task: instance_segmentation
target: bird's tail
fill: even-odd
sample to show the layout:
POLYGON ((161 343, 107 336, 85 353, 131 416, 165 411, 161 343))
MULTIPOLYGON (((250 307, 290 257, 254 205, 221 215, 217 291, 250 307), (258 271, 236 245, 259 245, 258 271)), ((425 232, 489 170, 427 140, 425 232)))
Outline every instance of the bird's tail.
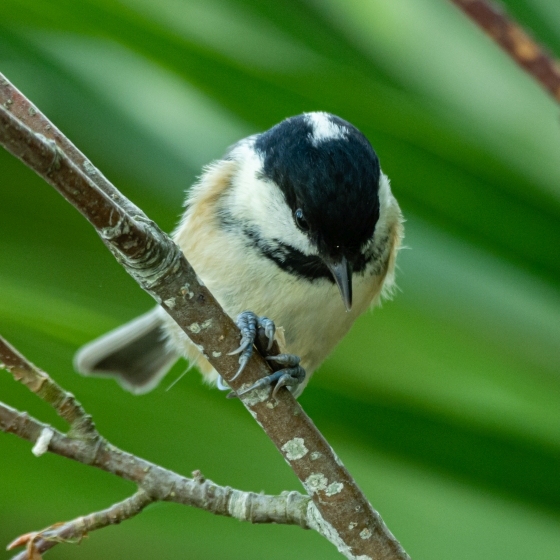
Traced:
POLYGON ((163 328, 163 311, 158 307, 120 327, 83 346, 74 356, 74 367, 79 373, 89 376, 102 376, 115 377, 121 386, 132 393, 139 394, 152 390, 178 359, 180 355, 167 345, 163 328))

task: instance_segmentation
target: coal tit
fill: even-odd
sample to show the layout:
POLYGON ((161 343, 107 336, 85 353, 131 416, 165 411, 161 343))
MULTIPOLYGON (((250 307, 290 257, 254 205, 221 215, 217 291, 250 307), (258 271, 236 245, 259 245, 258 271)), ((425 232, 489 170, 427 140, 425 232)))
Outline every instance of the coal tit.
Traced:
MULTIPOLYGON (((365 136, 357 128, 339 117, 323 112, 314 112, 288 118, 267 131, 239 141, 219 160, 206 167, 197 183, 188 191, 184 215, 173 236, 200 278, 241 329, 240 372, 252 352, 256 327, 263 326, 271 340, 276 339, 284 356, 280 361, 286 367, 272 379, 280 387, 285 385, 298 397, 313 373, 351 327, 357 317, 390 293, 394 286, 395 261, 403 236, 403 221, 399 205, 392 194, 387 176, 381 171, 378 157, 365 136)), ((222 385, 220 377, 188 337, 159 306, 140 317, 84 346, 76 355, 75 368, 85 375, 113 375, 128 390, 140 394, 153 388, 181 355, 196 365, 209 383, 222 385)))

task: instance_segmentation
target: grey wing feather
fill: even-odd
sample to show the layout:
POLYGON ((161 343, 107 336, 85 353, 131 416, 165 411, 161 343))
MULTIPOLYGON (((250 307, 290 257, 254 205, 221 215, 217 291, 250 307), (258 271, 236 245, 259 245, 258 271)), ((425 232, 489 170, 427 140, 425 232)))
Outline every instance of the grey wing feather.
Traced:
POLYGON ((122 387, 135 394, 145 393, 153 389, 179 358, 179 354, 168 346, 163 328, 163 310, 158 307, 145 314, 85 345, 74 356, 74 367, 79 373, 89 376, 102 376, 115 377, 122 387))

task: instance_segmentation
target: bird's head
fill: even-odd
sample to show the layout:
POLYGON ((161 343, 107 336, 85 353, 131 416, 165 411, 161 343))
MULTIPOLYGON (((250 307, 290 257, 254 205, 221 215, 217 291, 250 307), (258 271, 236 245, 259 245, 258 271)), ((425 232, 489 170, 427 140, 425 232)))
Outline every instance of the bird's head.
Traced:
POLYGON ((364 253, 373 238, 376 225, 380 216, 379 184, 382 174, 377 156, 366 137, 355 127, 339 117, 324 112, 315 112, 288 118, 264 133, 251 137, 235 146, 228 156, 239 161, 239 171, 234 180, 233 198, 227 212, 234 224, 243 224, 244 232, 264 254, 290 273, 303 277, 310 281, 323 277, 336 282, 347 310, 352 306, 352 274, 364 269, 366 257, 364 253))

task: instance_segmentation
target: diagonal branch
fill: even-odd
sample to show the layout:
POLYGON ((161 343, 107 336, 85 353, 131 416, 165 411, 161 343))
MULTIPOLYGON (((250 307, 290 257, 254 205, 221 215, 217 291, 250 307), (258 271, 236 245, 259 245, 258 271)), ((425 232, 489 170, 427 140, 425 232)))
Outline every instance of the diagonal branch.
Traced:
MULTIPOLYGON (((61 139, 61 132, 53 138, 46 138, 42 132, 51 124, 34 107, 29 119, 18 118, 26 104, 32 105, 0 74, 0 97, 6 101, 0 106, 0 144, 30 167, 56 189, 88 219, 120 264, 165 310, 201 350, 217 370, 236 392, 270 373, 269 367, 259 354, 255 352, 239 379, 231 381, 238 367, 236 358, 227 354, 239 343, 239 330, 212 295, 202 284, 180 250, 170 238, 113 187, 103 182, 103 189, 92 178, 102 176, 91 164, 80 166, 78 152, 73 152, 68 141, 61 139)), ((334 452, 288 390, 281 390, 276 399, 271 399, 270 388, 252 391, 242 397, 243 403, 276 446, 312 497, 314 517, 313 526, 332 542, 349 558, 364 556, 373 560, 406 559, 407 555, 385 525, 334 452)))
POLYGON ((522 27, 506 14, 496 5, 485 0, 450 0, 461 9, 497 43, 504 49, 515 62, 525 70, 547 90, 557 102, 560 102, 560 62, 549 54, 533 39, 524 31, 522 27))
POLYGON ((40 134, 48 140, 55 141, 69 158, 78 168, 82 168, 99 189, 106 193, 131 215, 144 216, 143 212, 116 189, 69 140, 55 125, 51 122, 20 92, 15 88, 0 74, 0 104, 9 110, 19 121, 28 125, 35 133, 40 134))

